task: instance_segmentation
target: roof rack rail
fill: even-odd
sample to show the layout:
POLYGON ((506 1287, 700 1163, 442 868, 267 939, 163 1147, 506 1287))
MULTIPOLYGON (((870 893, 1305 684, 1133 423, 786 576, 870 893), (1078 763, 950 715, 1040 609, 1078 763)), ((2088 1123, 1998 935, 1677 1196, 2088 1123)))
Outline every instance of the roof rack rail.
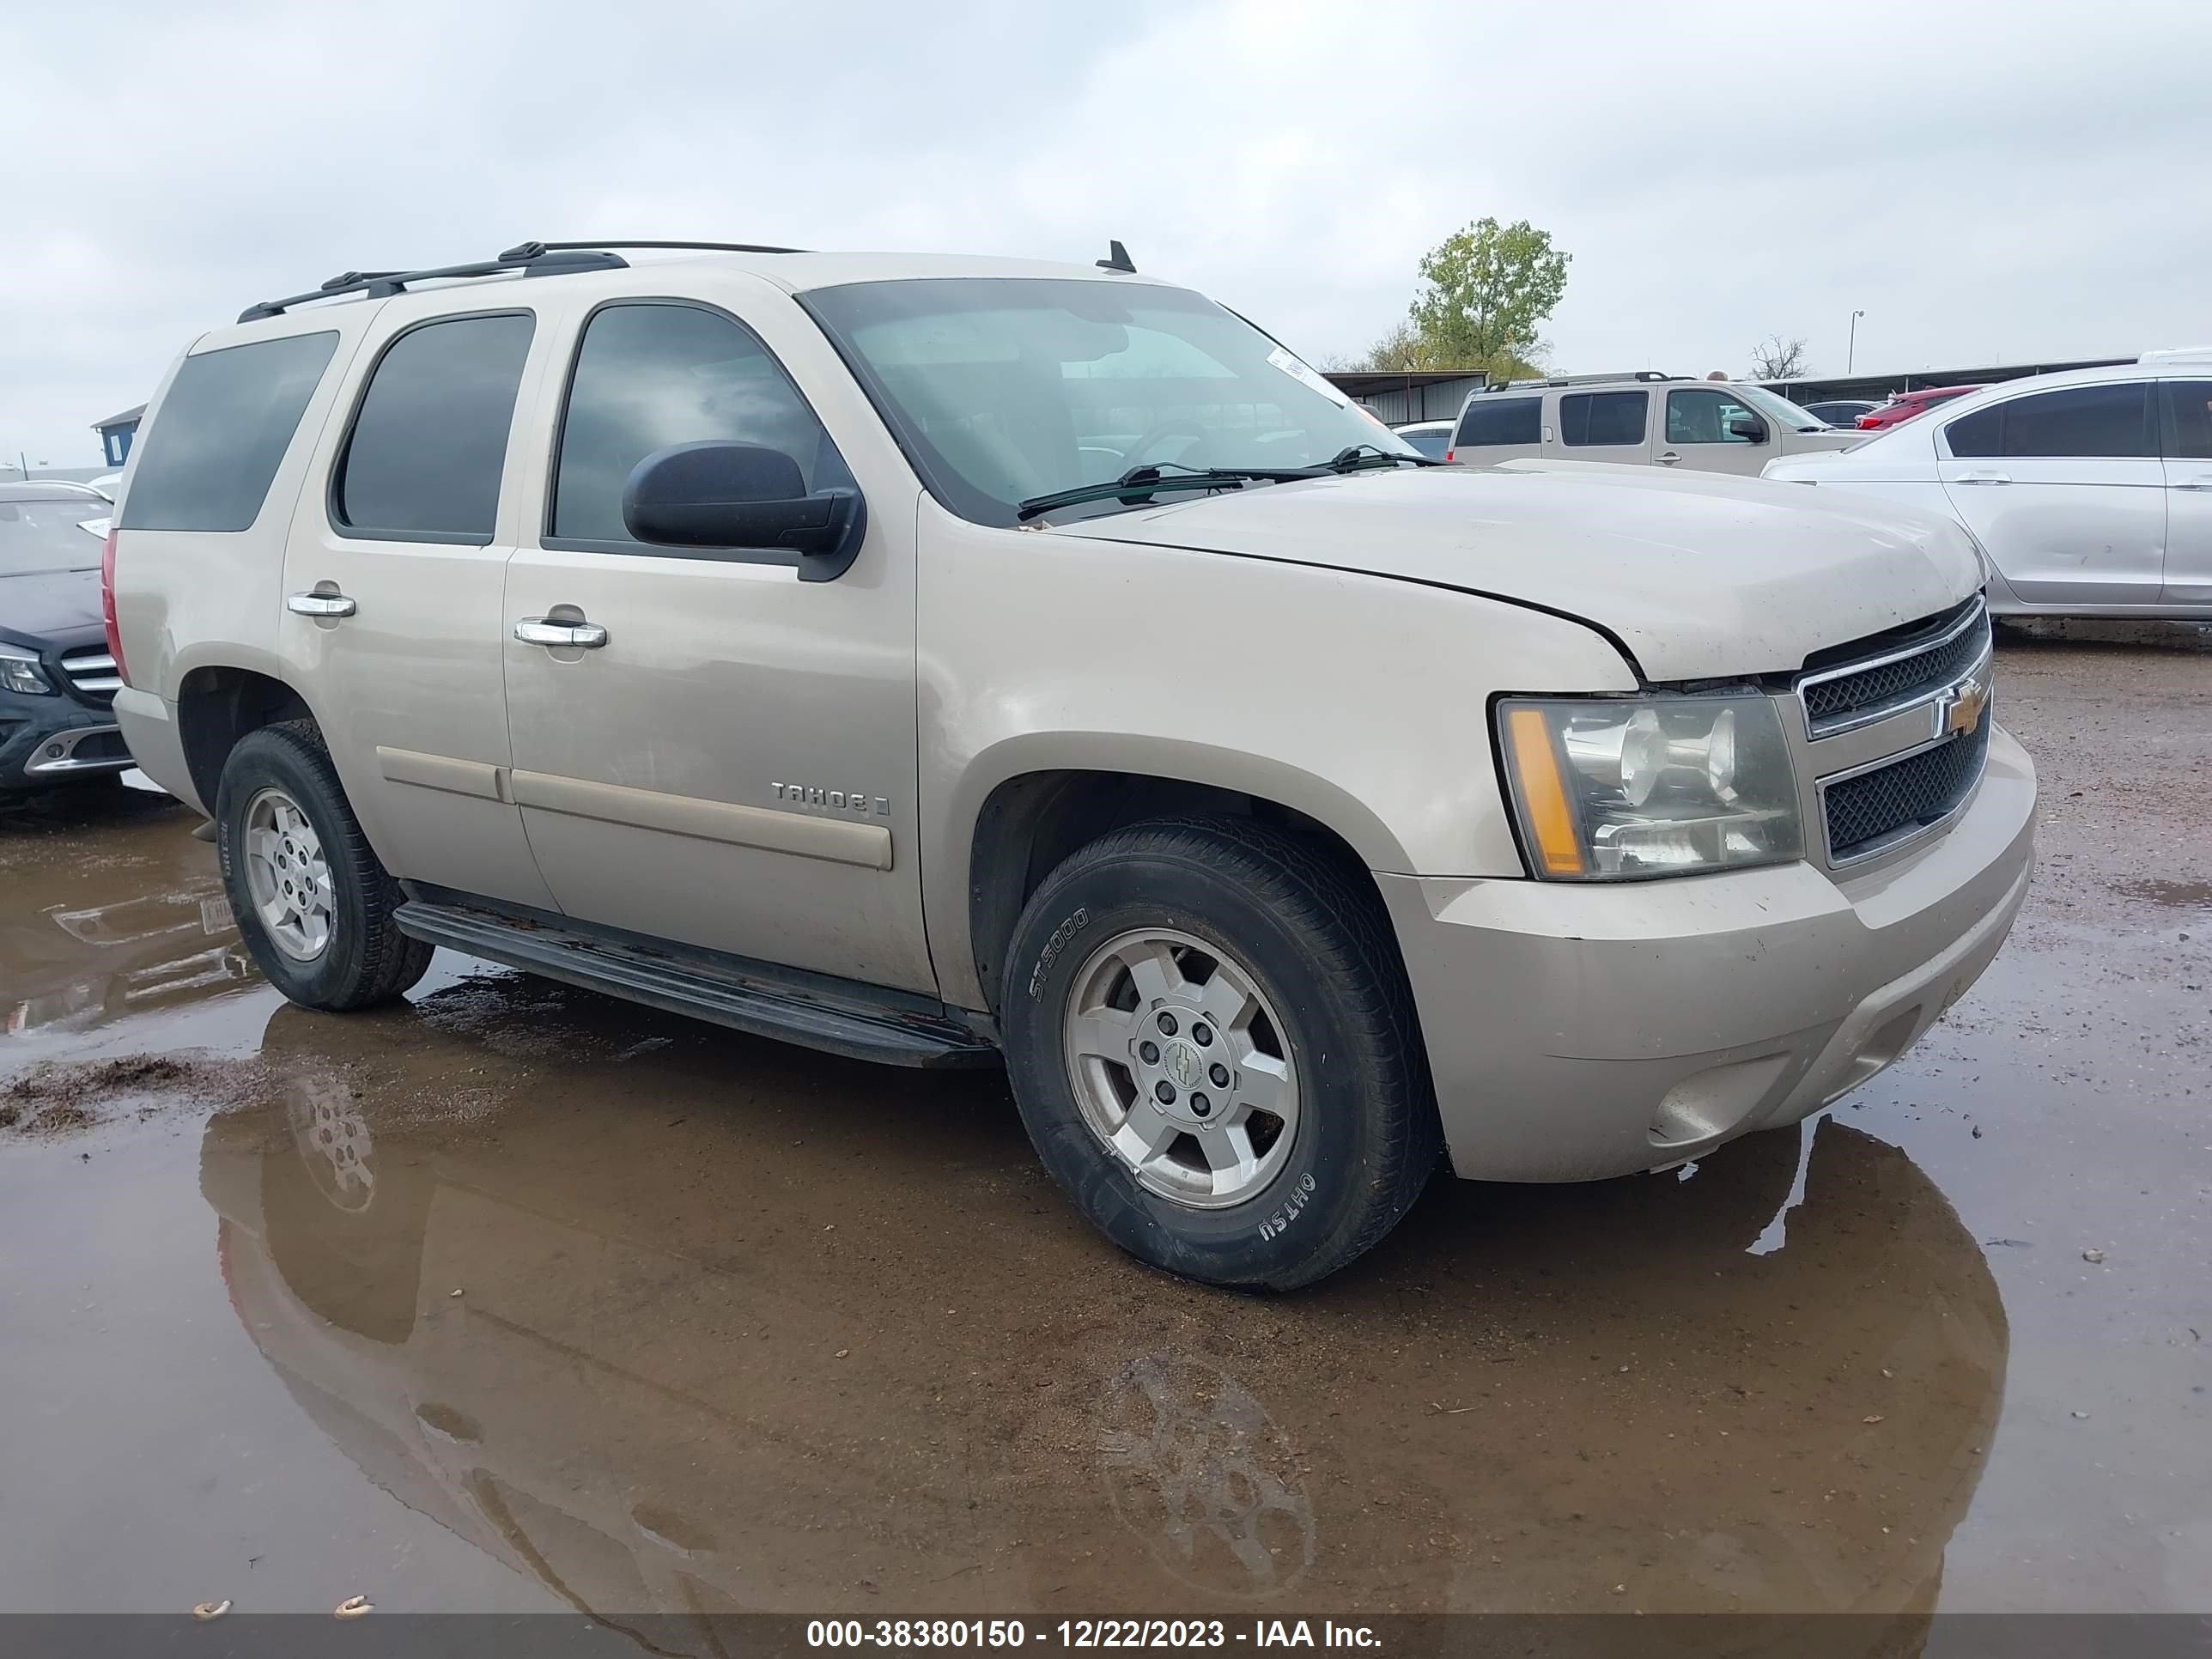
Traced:
POLYGON ((590 252, 620 249, 723 252, 772 254, 799 253, 809 250, 776 246, 690 240, 623 240, 562 242, 526 241, 500 255, 501 258, 527 259, 541 258, 550 252, 590 252))
POLYGON ((801 250, 763 245, 678 240, 612 240, 594 242, 526 241, 505 251, 493 259, 436 268, 368 271, 349 270, 330 279, 313 290, 250 306, 237 319, 241 323, 274 318, 301 304, 357 291, 374 298, 392 297, 420 281, 469 279, 516 272, 531 276, 586 270, 627 268, 629 263, 613 249, 644 249, 769 253, 798 252, 801 250))
POLYGON ((1647 370, 1565 376, 1538 376, 1499 382, 1483 387, 1486 392, 1495 392, 1534 386, 1553 387, 1624 382, 1658 383, 1686 380, 1691 377, 1647 370))
POLYGON ((237 318, 240 324, 280 316, 295 306, 358 291, 374 298, 387 298, 402 292, 413 283, 440 279, 469 279, 518 271, 526 276, 540 276, 580 270, 625 268, 629 263, 612 252, 562 250, 521 257, 502 256, 496 259, 418 270, 341 273, 313 290, 250 306, 237 318))

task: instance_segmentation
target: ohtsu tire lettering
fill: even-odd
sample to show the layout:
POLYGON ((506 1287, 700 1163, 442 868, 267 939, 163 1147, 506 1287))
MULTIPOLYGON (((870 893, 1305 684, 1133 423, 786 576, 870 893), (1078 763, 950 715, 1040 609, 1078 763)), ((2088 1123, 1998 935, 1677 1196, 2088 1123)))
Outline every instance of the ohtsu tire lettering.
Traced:
POLYGON ((1262 1240, 1272 1239, 1282 1234, 1304 1210, 1316 1189, 1316 1182, 1314 1174, 1309 1171, 1299 1179, 1290 1198, 1261 1224, 1259 1233, 1262 1240))

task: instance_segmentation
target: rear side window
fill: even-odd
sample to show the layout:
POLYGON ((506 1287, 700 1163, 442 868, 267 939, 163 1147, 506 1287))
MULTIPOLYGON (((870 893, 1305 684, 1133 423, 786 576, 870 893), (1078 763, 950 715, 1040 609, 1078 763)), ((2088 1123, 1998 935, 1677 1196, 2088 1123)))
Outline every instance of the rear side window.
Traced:
POLYGON ((1560 398, 1560 437, 1565 445, 1580 447, 1638 445, 1644 441, 1648 395, 1642 391, 1565 395, 1560 398))
POLYGON ((1995 457, 2002 453, 2004 404, 2001 404, 1985 408, 1953 422, 1945 428, 1945 434, 1952 456, 1960 459, 1983 459, 1995 457))
POLYGON ((1421 454, 1431 459, 1441 459, 1450 441, 1451 429, 1446 426, 1411 430, 1400 429, 1395 434, 1421 454))
POLYGON ((387 347, 374 371, 334 475, 331 494, 332 520, 360 537, 488 544, 494 534, 500 484, 519 386, 535 322, 529 313, 508 313, 433 321, 401 334, 387 347))
POLYGON ((777 449, 797 461, 808 490, 853 484, 852 477, 813 410, 752 331, 722 313, 667 301, 610 305, 589 319, 578 351, 565 411, 548 534, 564 540, 637 545, 623 521, 621 499, 629 474, 646 456, 671 445, 707 440, 735 441, 777 449))
POLYGON ((137 468, 120 523, 124 529, 239 532, 252 526, 286 450, 334 352, 339 336, 329 331, 264 341, 198 354, 184 361, 137 448, 137 468))
POLYGON ((1463 412, 1454 441, 1454 449, 1475 447, 1512 445, 1537 445, 1540 440, 1540 398, 1524 397, 1494 399, 1478 398, 1463 412))
POLYGON ((2156 458, 2150 403, 2151 382, 2118 386, 2074 387, 2014 398, 1949 425, 1945 431, 1954 458, 1995 455, 2011 458, 2156 458))
POLYGON ((2166 400, 2165 453, 2172 459, 2212 459, 2212 380, 2163 382, 2161 391, 2166 400))

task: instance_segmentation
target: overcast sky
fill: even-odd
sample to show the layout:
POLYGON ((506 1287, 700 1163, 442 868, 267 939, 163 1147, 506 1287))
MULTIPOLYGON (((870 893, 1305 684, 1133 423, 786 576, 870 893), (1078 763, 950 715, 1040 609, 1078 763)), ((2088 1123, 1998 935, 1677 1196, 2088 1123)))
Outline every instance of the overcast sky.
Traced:
POLYGON ((0 451, 63 467, 99 461, 92 421, 143 399, 175 351, 252 301, 313 286, 337 270, 485 258, 517 240, 668 236, 1094 258, 1119 236, 1142 269, 1187 283, 1248 313, 1316 362, 1358 354, 1403 313, 1422 251, 1474 217, 1530 218, 1574 256, 1564 301, 1547 329, 1555 370, 1744 371, 1763 335, 1803 335, 1816 371, 1840 372, 1854 307, 1862 370, 2109 355, 2212 340, 2212 7, 2203 0, 1714 5, 1178 4, 680 3, 194 6, 110 0, 12 16, 0 113, 0 451))

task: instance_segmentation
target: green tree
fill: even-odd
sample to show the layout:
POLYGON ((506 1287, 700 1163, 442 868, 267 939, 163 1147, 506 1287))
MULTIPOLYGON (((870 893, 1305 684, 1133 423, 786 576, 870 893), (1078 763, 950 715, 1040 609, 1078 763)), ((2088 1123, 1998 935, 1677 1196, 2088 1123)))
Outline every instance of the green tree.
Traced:
POLYGON ((1553 313, 1563 295, 1571 255, 1554 248, 1550 234, 1524 220, 1505 227, 1486 216, 1450 236, 1424 256, 1418 269, 1424 287, 1409 308, 1407 320, 1372 349, 1370 368, 1481 369, 1494 380, 1532 374, 1543 349, 1538 326, 1553 313))

